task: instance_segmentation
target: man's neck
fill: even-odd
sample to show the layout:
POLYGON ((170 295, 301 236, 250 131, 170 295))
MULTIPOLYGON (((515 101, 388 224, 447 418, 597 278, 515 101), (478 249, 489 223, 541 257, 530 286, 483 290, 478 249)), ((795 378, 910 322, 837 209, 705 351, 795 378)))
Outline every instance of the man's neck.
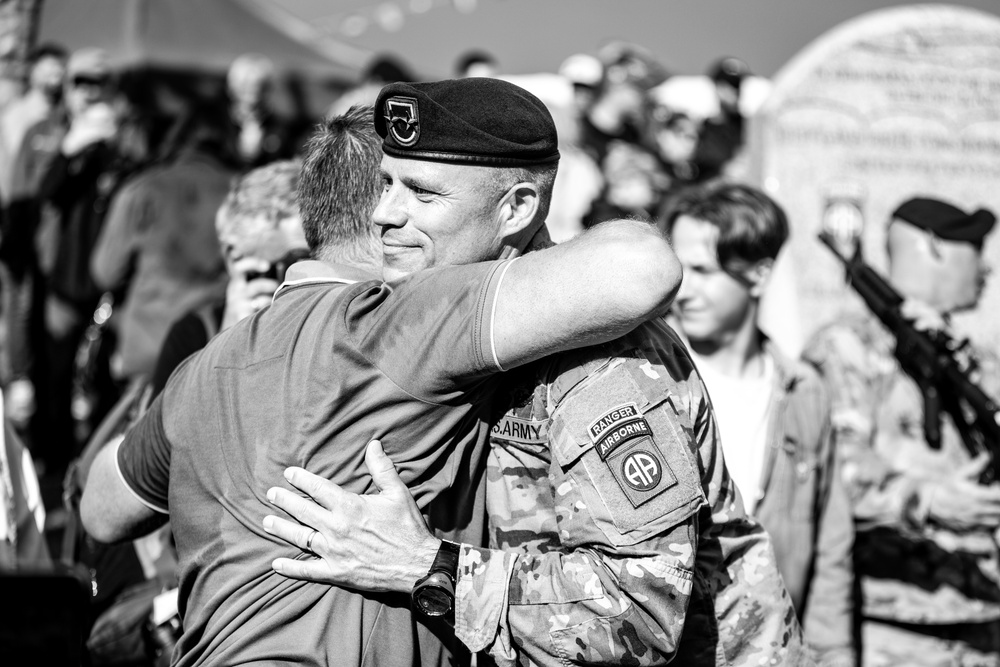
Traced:
POLYGON ((760 378, 764 372, 764 355, 762 335, 756 325, 755 318, 748 318, 745 325, 725 338, 718 340, 690 341, 691 348, 698 356, 701 362, 711 367, 715 372, 728 377, 743 379, 760 378))

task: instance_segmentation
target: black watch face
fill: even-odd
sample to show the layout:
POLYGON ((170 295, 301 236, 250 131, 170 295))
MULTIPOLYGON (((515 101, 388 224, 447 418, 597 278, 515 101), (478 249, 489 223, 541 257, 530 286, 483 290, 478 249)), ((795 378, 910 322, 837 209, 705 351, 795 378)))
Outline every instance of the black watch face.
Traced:
POLYGON ((451 610, 452 602, 452 597, 445 591, 435 587, 425 587, 418 592, 416 596, 416 602, 424 614, 435 617, 445 615, 451 610))

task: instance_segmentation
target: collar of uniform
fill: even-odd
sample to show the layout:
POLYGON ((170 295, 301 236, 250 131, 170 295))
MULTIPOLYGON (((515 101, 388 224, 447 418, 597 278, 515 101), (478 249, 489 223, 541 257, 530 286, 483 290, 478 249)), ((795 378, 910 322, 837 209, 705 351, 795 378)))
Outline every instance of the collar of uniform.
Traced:
POLYGON ((349 265, 337 263, 330 263, 314 260, 306 260, 295 263, 288 268, 284 281, 275 292, 272 301, 289 288, 300 285, 330 283, 352 284, 358 282, 373 280, 378 280, 378 277, 365 270, 349 265))

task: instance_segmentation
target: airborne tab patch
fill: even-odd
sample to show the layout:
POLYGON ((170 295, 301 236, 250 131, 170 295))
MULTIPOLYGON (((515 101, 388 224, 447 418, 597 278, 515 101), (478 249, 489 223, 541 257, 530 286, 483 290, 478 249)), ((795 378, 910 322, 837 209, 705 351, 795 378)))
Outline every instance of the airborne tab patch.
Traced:
POLYGON ((632 439, 644 436, 652 437, 652 432, 646 420, 642 418, 638 418, 618 425, 611 430, 596 444, 596 448, 601 460, 606 460, 608 456, 619 446, 632 439))

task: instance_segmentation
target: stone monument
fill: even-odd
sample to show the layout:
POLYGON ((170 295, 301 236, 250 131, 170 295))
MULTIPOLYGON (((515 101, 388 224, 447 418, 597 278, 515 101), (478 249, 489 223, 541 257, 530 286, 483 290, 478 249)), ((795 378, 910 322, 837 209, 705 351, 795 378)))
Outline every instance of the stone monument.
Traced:
MULTIPOLYGON (((1000 215, 1000 16, 956 6, 920 4, 872 12, 842 24, 808 46, 775 76, 773 92, 751 122, 751 177, 787 210, 792 230, 790 241, 776 268, 777 294, 768 294, 762 315, 765 329, 791 352, 796 354, 808 335, 846 309, 865 308, 845 283, 843 267, 817 238, 825 219, 836 224, 860 226, 865 259, 884 274, 886 266, 885 233, 889 215, 900 202, 912 196, 935 196, 970 211, 983 206, 1000 215)), ((984 253, 996 272, 988 284, 978 313, 957 318, 956 327, 975 341, 1000 351, 1000 226, 989 238, 984 253)))

